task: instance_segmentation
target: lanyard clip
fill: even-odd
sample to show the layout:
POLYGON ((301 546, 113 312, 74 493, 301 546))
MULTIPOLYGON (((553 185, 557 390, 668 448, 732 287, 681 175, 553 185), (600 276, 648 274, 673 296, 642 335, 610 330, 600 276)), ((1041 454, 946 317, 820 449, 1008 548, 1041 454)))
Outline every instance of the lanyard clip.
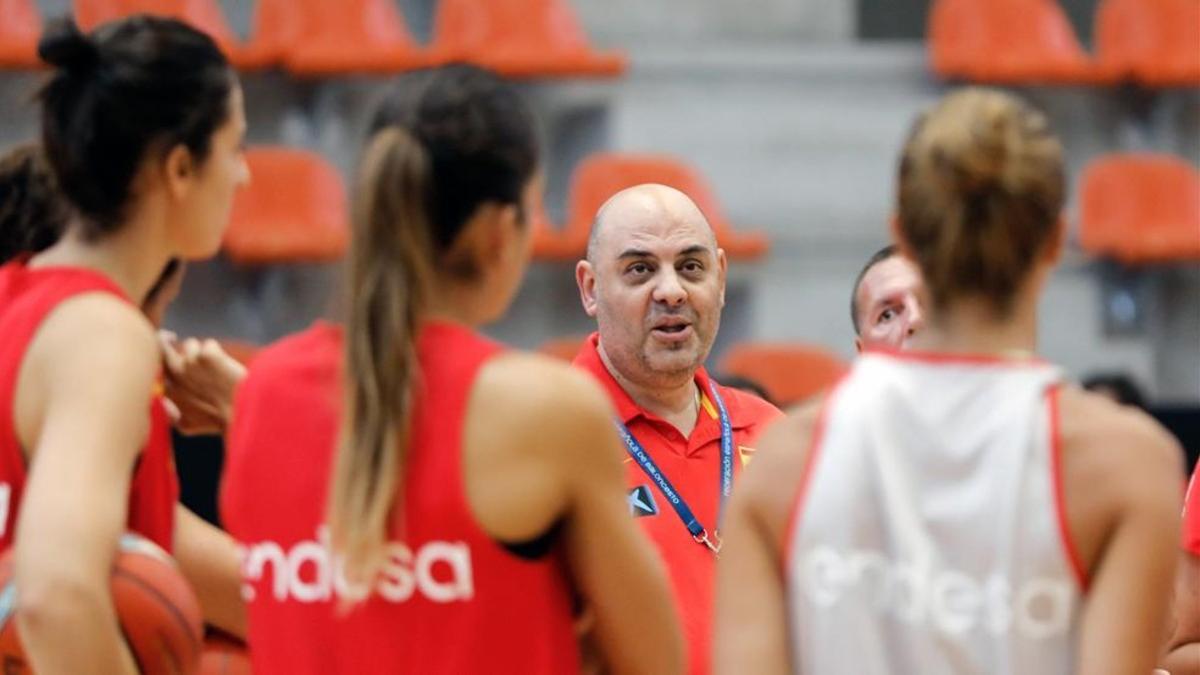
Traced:
POLYGON ((693 536, 694 541, 703 545, 713 552, 714 556, 718 557, 723 543, 718 534, 714 531, 711 539, 706 531, 701 531, 701 533, 693 536))

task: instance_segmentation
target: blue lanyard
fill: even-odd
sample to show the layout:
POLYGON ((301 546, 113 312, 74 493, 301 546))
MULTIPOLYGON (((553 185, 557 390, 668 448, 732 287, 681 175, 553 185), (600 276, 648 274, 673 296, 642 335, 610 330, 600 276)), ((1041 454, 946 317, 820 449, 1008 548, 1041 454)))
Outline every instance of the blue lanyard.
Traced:
MULTIPOLYGON (((704 545, 717 555, 722 544, 716 527, 710 535, 695 516, 682 497, 644 449, 618 419, 616 426, 629 454, 639 465, 643 471, 658 487, 696 542, 704 545)), ((722 519, 724 508, 732 489, 733 477, 733 433, 727 410, 714 382, 709 382, 710 397, 718 409, 721 432, 721 455, 718 522, 722 519)))

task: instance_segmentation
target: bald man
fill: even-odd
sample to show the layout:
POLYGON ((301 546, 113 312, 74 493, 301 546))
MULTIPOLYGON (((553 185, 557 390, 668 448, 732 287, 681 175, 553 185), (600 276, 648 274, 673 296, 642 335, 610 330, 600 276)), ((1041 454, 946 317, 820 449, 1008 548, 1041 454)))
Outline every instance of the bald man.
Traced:
POLYGON ((593 224, 586 259, 577 263, 576 278, 584 310, 597 321, 597 328, 575 360, 575 365, 592 373, 608 391, 618 414, 617 426, 627 448, 628 506, 660 551, 668 567, 689 648, 689 673, 709 673, 711 617, 715 561, 721 545, 718 521, 732 483, 753 453, 762 426, 782 415, 775 407, 752 395, 716 384, 703 367, 719 328, 728 262, 703 214, 687 195, 663 185, 642 185, 619 192, 601 207, 593 224))

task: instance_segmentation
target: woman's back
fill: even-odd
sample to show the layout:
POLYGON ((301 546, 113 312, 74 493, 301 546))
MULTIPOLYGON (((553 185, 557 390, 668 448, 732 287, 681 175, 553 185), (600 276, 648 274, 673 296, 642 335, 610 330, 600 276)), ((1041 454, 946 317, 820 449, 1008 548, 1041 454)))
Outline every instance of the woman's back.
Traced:
MULTIPOLYGON (((383 565, 370 590, 347 580, 337 556, 330 556, 325 522, 325 494, 338 425, 341 332, 333 326, 319 325, 264 352, 240 390, 221 505, 230 531, 247 547, 245 574, 252 589, 250 641, 257 671, 298 673, 483 672, 559 673, 577 670, 578 653, 571 626, 572 596, 555 521, 532 546, 505 545, 485 531, 475 517, 463 465, 467 409, 481 369, 503 352, 500 347, 460 325, 433 321, 422 327, 417 344, 419 371, 402 490, 403 506, 394 510, 383 565)), ((499 509, 528 497, 501 489, 499 509)), ((487 400, 486 407, 500 412, 513 407, 510 399, 487 400)), ((503 442, 473 449, 483 457, 503 452, 503 442)))
POLYGON ((1083 579, 1062 513, 1057 399, 1060 375, 1056 368, 1037 360, 868 353, 826 401, 820 434, 809 452, 806 489, 798 494, 787 547, 789 608, 796 662, 801 672, 1054 673, 1069 671, 1079 622, 1083 579), (843 659, 849 648, 857 655, 851 665, 843 659))

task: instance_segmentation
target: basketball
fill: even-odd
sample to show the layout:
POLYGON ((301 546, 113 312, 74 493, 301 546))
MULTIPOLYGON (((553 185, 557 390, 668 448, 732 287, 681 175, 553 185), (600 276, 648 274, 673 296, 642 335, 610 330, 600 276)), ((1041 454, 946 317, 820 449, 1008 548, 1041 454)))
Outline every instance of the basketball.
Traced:
POLYGON ((212 631, 205 637, 203 653, 201 657, 199 675, 248 675, 252 672, 250 660, 244 643, 232 637, 218 631, 212 631))
MULTIPOLYGON (((197 598, 171 557, 154 543, 136 534, 126 533, 121 538, 111 577, 111 593, 122 631, 142 675, 192 674, 198 671, 203 636, 201 612, 197 598)), ((22 675, 33 671, 27 666, 14 615, 18 601, 12 574, 12 549, 0 557, 0 662, 6 675, 22 675)))

